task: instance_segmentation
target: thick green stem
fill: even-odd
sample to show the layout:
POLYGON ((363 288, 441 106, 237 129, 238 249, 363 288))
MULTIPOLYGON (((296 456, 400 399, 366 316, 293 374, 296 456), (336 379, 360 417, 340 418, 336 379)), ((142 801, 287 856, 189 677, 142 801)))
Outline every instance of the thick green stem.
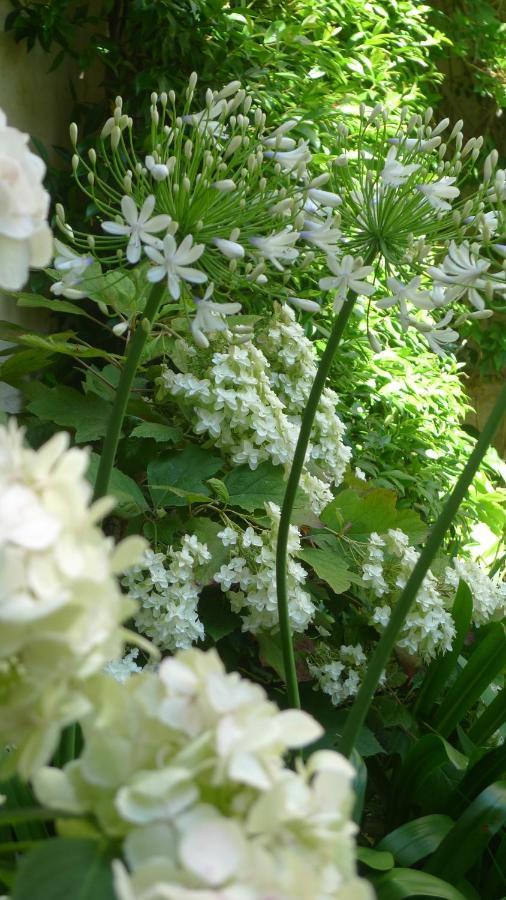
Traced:
POLYGON ((288 703, 291 707, 300 708, 300 702, 289 616, 287 581, 288 554, 287 549, 290 522, 298 486, 304 463, 311 432, 319 401, 336 351, 356 300, 356 294, 351 292, 335 321, 326 348, 321 358, 303 415, 299 434, 282 506, 277 540, 276 575, 279 627, 282 647, 288 703))
POLYGON ((429 534, 427 541, 398 601, 391 614, 389 622, 371 657, 364 680, 346 721, 339 748, 344 755, 350 756, 370 706, 378 683, 396 643, 400 631, 411 608, 424 578, 463 499, 506 411, 506 384, 502 390, 491 413, 461 474, 438 519, 429 534))
POLYGON ((158 311, 166 286, 164 281, 153 285, 146 304, 143 317, 137 326, 129 346, 125 363, 115 396, 110 419, 104 442, 96 479, 94 494, 94 500, 98 499, 107 493, 110 478, 132 385, 146 341, 158 311))

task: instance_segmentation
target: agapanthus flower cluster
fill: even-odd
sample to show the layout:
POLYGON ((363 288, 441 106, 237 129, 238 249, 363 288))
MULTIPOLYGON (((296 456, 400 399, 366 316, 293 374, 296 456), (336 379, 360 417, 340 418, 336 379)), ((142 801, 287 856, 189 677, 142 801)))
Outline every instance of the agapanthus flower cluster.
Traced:
MULTIPOLYGON (((423 117, 404 112, 395 120, 379 105, 369 115, 364 108, 358 135, 350 135, 345 125, 337 125, 335 156, 328 188, 341 199, 337 209, 329 209, 324 200, 306 204, 307 219, 301 235, 325 252, 330 273, 319 280, 320 288, 333 292, 335 311, 341 309, 350 289, 363 297, 374 297, 380 309, 395 309, 403 328, 413 327, 420 332, 434 352, 444 355, 445 347, 458 339, 456 328, 464 318, 484 318, 492 314, 484 302, 495 292, 506 292, 506 278, 499 249, 505 233, 506 176, 503 170, 496 170, 498 154, 493 150, 484 161, 482 183, 473 191, 462 189, 476 163, 483 141, 472 137, 463 147, 462 120, 452 128, 448 119, 431 126, 432 112, 429 108, 423 117), (454 317, 455 302, 467 299, 474 311, 454 317), (387 296, 382 288, 378 277, 386 278, 387 296)), ((378 337, 370 335, 374 346, 378 337)))
POLYGON ((197 605, 202 586, 198 581, 197 568, 211 559, 207 545, 198 541, 195 535, 186 534, 182 536, 180 549, 169 547, 166 554, 146 550, 138 564, 130 569, 121 581, 131 599, 139 603, 135 623, 138 630, 153 640, 154 645, 162 650, 173 651, 187 648, 204 638, 204 628, 198 616, 197 605))
POLYGON ((7 427, 0 427, 0 706, 0 745, 13 747, 6 765, 26 777, 50 758, 56 747, 61 729, 88 710, 89 701, 85 695, 85 682, 109 661, 121 655, 125 634, 120 625, 134 612, 135 604, 121 593, 114 575, 133 564, 145 544, 141 538, 131 537, 115 547, 111 539, 104 536, 97 523, 114 505, 107 497, 90 506, 91 486, 84 476, 90 460, 87 451, 68 447, 68 435, 58 434, 36 452, 24 446, 23 433, 12 419, 7 427))
POLYGON ((97 149, 89 149, 87 159, 78 153, 76 125, 71 125, 71 138, 74 145, 73 169, 76 180, 97 209, 100 231, 91 235, 72 229, 66 222, 63 207, 58 208, 57 223, 71 246, 63 263, 61 250, 54 265, 65 274, 56 292, 67 296, 79 289, 86 291, 86 265, 92 256, 108 267, 144 264, 147 281, 166 283, 168 300, 179 302, 192 321, 195 314, 194 337, 205 346, 206 334, 222 329, 225 317, 241 309, 234 296, 254 287, 256 297, 288 296, 290 269, 297 262, 305 196, 312 183, 306 167, 312 158, 306 142, 290 136, 298 121, 291 120, 269 129, 265 115, 235 80, 218 91, 207 90, 203 109, 196 109, 197 76, 192 74, 180 107, 173 92, 150 95, 150 125, 139 130, 123 107, 122 97, 116 97, 114 112, 102 129, 97 149), (205 290, 214 288, 216 300, 212 302, 205 290))
POLYGON ((50 199, 42 184, 46 169, 42 160, 28 149, 29 136, 8 125, 4 112, 0 109, 0 288, 11 291, 21 289, 26 281, 30 267, 39 268, 49 264, 52 253, 52 234, 47 222, 50 199))
MULTIPOLYGON (((279 507, 267 501, 265 509, 270 521, 270 527, 260 531, 248 526, 244 531, 228 525, 219 535, 225 547, 230 547, 230 558, 213 577, 226 594, 233 610, 241 615, 243 622, 243 630, 253 632, 277 630, 279 623, 277 603, 275 562, 276 558, 276 545, 280 514, 279 507)), ((298 529, 292 525, 289 529, 287 578, 288 588, 288 609, 291 628, 294 632, 303 633, 315 615, 315 607, 309 594, 303 587, 307 577, 304 569, 295 558, 301 547, 298 529)))
POLYGON ((357 694, 367 667, 367 657, 362 645, 360 643, 353 645, 342 645, 336 650, 326 646, 321 659, 317 655, 308 662, 309 671, 323 693, 329 696, 333 705, 338 706, 352 699, 357 694))
MULTIPOLYGON (((163 661, 158 672, 135 674, 122 686, 106 676, 98 676, 91 689, 94 710, 83 722, 84 748, 80 758, 61 769, 43 768, 33 782, 38 800, 56 809, 92 815, 103 833, 119 841, 123 859, 114 862, 117 900, 146 900, 150 898, 240 900, 371 900, 372 888, 356 877, 353 838, 356 828, 351 822, 353 768, 345 759, 332 751, 319 751, 291 771, 282 763, 285 751, 312 743, 323 731, 308 714, 294 710, 279 712, 259 687, 224 669, 215 651, 188 650, 163 661)), ((65 832, 65 823, 60 820, 59 830, 65 832)))
MULTIPOLYGON (((177 362, 186 365, 187 371, 177 373, 167 367, 163 369, 159 382, 159 399, 175 398, 186 420, 190 422, 195 433, 210 438, 236 465, 247 464, 253 469, 266 459, 289 470, 298 435, 300 420, 316 371, 315 351, 287 305, 277 308, 276 313, 258 339, 258 347, 251 341, 238 345, 232 344, 223 351, 207 356, 189 351, 182 343, 177 362)), ((331 488, 340 484, 352 452, 343 442, 344 426, 336 411, 338 399, 332 389, 325 389, 319 404, 301 483, 315 512, 319 512, 333 497, 331 488)))

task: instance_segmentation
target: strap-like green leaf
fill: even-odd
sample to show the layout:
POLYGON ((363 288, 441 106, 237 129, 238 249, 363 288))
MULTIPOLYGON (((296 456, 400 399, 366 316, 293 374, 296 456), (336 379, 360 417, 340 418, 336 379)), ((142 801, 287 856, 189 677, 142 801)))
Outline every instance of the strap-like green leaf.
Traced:
POLYGON ((488 786, 468 807, 442 842, 436 852, 426 865, 426 871, 450 881, 455 882, 469 870, 479 858, 491 839, 506 823, 506 780, 488 786))
POLYGON ((466 900, 463 894, 449 883, 429 874, 407 868, 395 868, 373 880, 378 900, 401 900, 412 897, 429 897, 442 898, 442 900, 466 900))
POLYGON ((450 651, 438 659, 433 661, 428 670, 420 690, 415 706, 414 711, 418 718, 423 719, 428 716, 435 701, 444 692, 449 679, 455 668, 457 661, 470 627, 473 608, 473 602, 471 593, 467 584, 461 580, 459 584, 452 610, 452 614, 455 624, 455 637, 450 651))
POLYGON ((387 850, 395 857, 396 863, 402 866, 411 866, 435 851, 439 845, 454 825, 454 821, 448 816, 439 814, 433 814, 416 819, 401 826, 390 833, 377 845, 377 850, 387 850))
POLYGON ((476 720, 468 731, 469 738, 476 744, 482 744, 486 742, 496 730, 500 728, 506 721, 506 688, 503 688, 500 692, 483 712, 476 720))
POLYGON ((494 623, 490 628, 488 633, 475 649, 469 661, 446 695, 433 722, 435 729, 445 737, 461 722, 464 716, 506 664, 506 643, 504 626, 500 623, 494 623))

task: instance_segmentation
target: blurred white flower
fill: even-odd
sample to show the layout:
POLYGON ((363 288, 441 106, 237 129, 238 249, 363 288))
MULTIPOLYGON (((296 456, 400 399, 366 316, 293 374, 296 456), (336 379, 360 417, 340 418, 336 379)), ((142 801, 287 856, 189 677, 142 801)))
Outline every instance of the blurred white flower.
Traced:
POLYGON ((233 302, 216 303, 209 299, 212 295, 213 291, 213 284, 207 288, 203 298, 194 297, 196 312, 195 316, 191 319, 191 331, 196 344, 203 349, 207 349, 210 344, 205 334, 211 334, 222 331, 226 331, 228 327, 224 317, 238 314, 241 309, 241 303, 233 302))
POLYGON ((451 203, 447 201, 455 199, 459 196, 460 192, 459 188, 453 186, 457 178, 450 176, 443 176, 440 180, 424 184, 417 184, 416 187, 423 195, 429 204, 435 209, 439 211, 444 211, 451 210, 451 203))
POLYGON ((273 233, 267 237, 254 237, 250 238, 250 242, 258 251, 262 257, 270 261, 278 271, 283 271, 283 264, 287 264, 292 262, 298 257, 299 251, 293 246, 299 238, 299 232, 293 231, 290 227, 276 233, 273 233))
POLYGON ((52 234, 47 222, 50 199, 42 184, 45 173, 45 166, 41 159, 28 149, 29 136, 7 125, 5 114, 0 109, 0 288, 11 291, 21 289, 27 281, 29 267, 41 268, 49 264, 52 253, 52 234))
POLYGON ((389 149, 380 177, 384 186, 389 187, 397 187, 405 184, 409 177, 421 167, 417 164, 411 164, 405 165, 400 163, 396 158, 398 150, 396 146, 389 149))
POLYGON ((355 259, 350 255, 346 255, 340 260, 331 256, 327 256, 327 266, 334 275, 321 278, 318 284, 322 290, 336 290, 334 305, 335 311, 339 311, 350 290, 359 295, 368 296, 372 295, 376 289, 374 285, 365 280, 373 271, 373 266, 363 266, 361 258, 355 259))

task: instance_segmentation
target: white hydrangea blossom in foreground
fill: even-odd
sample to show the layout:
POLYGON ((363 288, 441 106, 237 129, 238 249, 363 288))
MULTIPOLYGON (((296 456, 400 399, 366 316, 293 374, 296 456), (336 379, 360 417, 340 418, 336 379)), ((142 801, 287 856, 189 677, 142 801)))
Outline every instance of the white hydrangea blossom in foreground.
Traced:
MULTIPOLYGON (((230 601, 232 609, 241 614, 243 621, 243 630, 254 632, 277 629, 279 625, 277 602, 275 565, 276 561, 276 545, 280 514, 279 507, 272 503, 265 503, 265 509, 271 521, 271 527, 258 534, 251 526, 244 531, 234 530, 229 527, 220 533, 224 546, 234 546, 231 558, 214 576, 214 580, 220 585, 230 601), (230 531, 235 533, 235 542, 231 538, 230 531), (233 586, 239 589, 230 590, 233 586)), ((298 529, 294 526, 290 526, 288 542, 288 567, 287 571, 290 625, 294 632, 303 633, 315 615, 315 607, 310 596, 303 588, 307 576, 303 566, 293 558, 300 550, 300 539, 298 529)))
POLYGON ((158 673, 134 674, 123 686, 106 676, 98 676, 89 690, 95 709, 83 722, 84 748, 81 757, 61 770, 46 767, 38 773, 33 784, 39 801, 56 809, 93 814, 103 832, 121 842, 123 860, 114 863, 117 900, 153 900, 157 898, 197 900, 373 900, 372 887, 356 877, 354 837, 357 828, 351 821, 353 768, 342 756, 330 751, 317 752, 293 771, 285 767, 282 756, 290 749, 306 746, 321 736, 321 727, 306 713, 294 710, 279 712, 262 688, 233 673, 227 675, 215 651, 188 650, 162 662, 158 673))
POLYGON ((204 637, 204 628, 198 617, 197 607, 201 586, 197 579, 196 568, 212 558, 206 544, 198 542, 196 535, 184 534, 182 538, 180 549, 168 548, 167 555, 147 550, 137 565, 128 571, 122 581, 130 597, 140 605, 134 622, 140 632, 150 637, 159 649, 171 651, 187 648, 204 637))
POLYGON ((42 184, 46 169, 43 161, 28 149, 29 136, 8 125, 4 112, 0 108, 0 288, 11 291, 21 289, 27 280, 30 267, 40 268, 49 264, 52 254, 52 234, 47 222, 50 199, 42 184))
POLYGON ((84 476, 90 460, 86 451, 68 447, 68 436, 60 432, 36 452, 24 446, 22 432, 12 419, 7 427, 0 427, 0 706, 0 745, 13 747, 6 764, 26 778, 49 759, 55 750, 61 729, 81 715, 90 706, 83 689, 87 679, 121 654, 124 635, 121 625, 135 609, 135 604, 121 593, 114 575, 135 561, 145 543, 140 537, 128 538, 115 548, 111 539, 104 536, 97 523, 114 504, 107 498, 90 506, 92 488, 84 476))

